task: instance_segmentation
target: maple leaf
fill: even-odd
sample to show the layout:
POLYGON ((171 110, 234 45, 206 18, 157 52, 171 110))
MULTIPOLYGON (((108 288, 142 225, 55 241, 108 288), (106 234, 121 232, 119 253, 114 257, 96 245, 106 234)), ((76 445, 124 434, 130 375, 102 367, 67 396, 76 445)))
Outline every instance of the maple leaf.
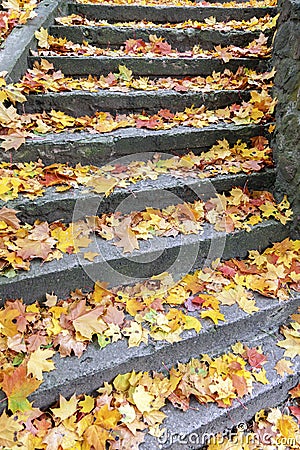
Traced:
POLYGON ((145 390, 144 386, 140 385, 135 388, 135 389, 132 394, 132 398, 133 398, 135 404, 139 410, 142 413, 151 411, 152 407, 151 404, 154 400, 155 399, 154 395, 150 393, 145 390))
POLYGON ((39 241, 27 238, 17 240, 18 245, 21 249, 17 251, 17 256, 21 257, 24 260, 36 258, 46 259, 52 251, 52 245, 45 241, 39 241))
POLYGON ((109 409, 107 404, 103 406, 95 413, 95 420, 94 424, 99 425, 104 428, 108 430, 110 430, 116 428, 117 424, 120 420, 122 416, 121 415, 119 411, 115 409, 109 409))
POLYGON ((27 377, 26 369, 25 365, 21 365, 12 372, 13 373, 3 375, 3 379, 2 388, 8 398, 8 408, 14 413, 17 411, 26 411, 31 409, 31 405, 27 399, 27 397, 39 387, 42 381, 27 377))
POLYGON ((130 225, 132 220, 130 216, 122 220, 120 224, 118 226, 114 228, 114 232, 115 236, 120 240, 114 243, 118 247, 122 247, 125 254, 126 253, 131 253, 135 249, 139 249, 139 245, 135 233, 131 230, 130 225))
POLYGON ((274 368, 281 377, 284 377, 285 374, 292 374, 295 372, 291 369, 292 363, 292 362, 288 360, 284 359, 280 359, 276 364, 274 368))
POLYGON ((85 431, 83 435, 84 439, 84 441, 88 447, 86 448, 91 448, 91 446, 96 450, 106 450, 106 444, 111 435, 110 435, 108 431, 98 425, 90 425, 85 431))
POLYGON ((63 421, 64 420, 70 417, 76 412, 77 408, 77 403, 78 401, 75 394, 68 400, 67 400, 61 395, 60 394, 59 404, 60 404, 59 408, 51 408, 51 410, 55 417, 56 417, 63 421))
POLYGON ((35 32, 35 36, 38 41, 38 46, 42 48, 49 49, 50 47, 50 45, 48 41, 49 35, 48 36, 48 31, 42 27, 41 28, 40 30, 35 32))
POLYGON ((291 416, 286 415, 282 415, 282 417, 277 420, 276 425, 282 436, 283 436, 288 439, 288 438, 292 438, 298 430, 298 426, 297 425, 291 416))
POLYGON ((257 368, 261 369, 262 368, 262 364, 266 362, 267 360, 267 358, 255 348, 250 348, 246 347, 246 357, 248 361, 248 362, 253 368, 257 368))
POLYGON ((23 429, 23 426, 17 421, 17 417, 12 416, 8 417, 5 411, 4 411, 0 417, 0 446, 8 447, 12 447, 16 445, 17 441, 17 433, 23 429))
POLYGON ((15 130, 14 132, 7 135, 3 136, 0 137, 3 141, 1 143, 1 147, 5 149, 7 151, 13 149, 17 150, 18 149, 24 144, 28 135, 29 134, 25 131, 15 130))
POLYGON ((84 314, 77 318, 73 321, 73 325, 76 331, 80 333, 80 335, 89 340, 91 340, 93 334, 102 333, 106 328, 106 326, 102 319, 99 319, 100 315, 102 315, 102 310, 100 307, 92 310, 84 314))
POLYGON ((0 333, 6 336, 10 337, 14 337, 18 332, 17 324, 15 323, 16 319, 20 314, 20 312, 16 309, 3 309, 0 313, 0 333))
POLYGON ((42 371, 47 372, 51 371, 55 369, 55 364, 51 361, 47 360, 53 356, 55 352, 49 349, 41 350, 43 349, 38 349, 32 353, 29 358, 27 365, 27 375, 33 374, 32 375, 39 380, 43 380, 43 376, 42 371))
POLYGON ((8 208, 4 206, 0 210, 0 221, 3 221, 8 225, 14 228, 15 229, 19 229, 20 227, 20 221, 17 217, 16 215, 19 211, 12 209, 8 208))

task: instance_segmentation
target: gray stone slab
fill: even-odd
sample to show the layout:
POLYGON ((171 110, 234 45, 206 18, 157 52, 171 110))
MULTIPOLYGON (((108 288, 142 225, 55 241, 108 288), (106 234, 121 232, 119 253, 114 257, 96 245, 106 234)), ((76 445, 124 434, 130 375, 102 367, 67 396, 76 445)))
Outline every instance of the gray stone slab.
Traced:
POLYGON ((17 82, 25 72, 27 68, 27 58, 30 49, 36 49, 36 40, 33 34, 42 27, 48 27, 54 20, 54 16, 65 14, 66 12, 66 3, 62 0, 42 0, 35 10, 37 16, 29 21, 24 25, 15 27, 11 33, 3 43, 0 48, 0 72, 4 71, 8 72, 7 79, 11 82, 17 82))
POLYGON ((132 90, 125 92, 118 91, 100 90, 96 92, 79 91, 36 94, 28 96, 25 104, 20 106, 20 112, 24 106, 26 112, 36 112, 49 111, 52 109, 63 111, 72 116, 93 115, 96 111, 103 110, 113 113, 144 112, 148 114, 156 113, 161 109, 169 109, 174 112, 178 111, 191 106, 199 107, 203 105, 210 109, 225 107, 234 103, 239 103, 243 100, 247 101, 250 97, 249 92, 241 90, 218 90, 207 92, 179 92, 161 89, 156 91, 142 91, 132 90))
POLYGON ((267 14, 274 15, 277 13, 277 8, 271 7, 267 7, 263 8, 255 7, 226 8, 209 6, 201 7, 202 6, 188 7, 165 6, 163 5, 159 6, 119 5, 105 5, 79 4, 75 2, 69 4, 68 9, 69 14, 81 14, 90 19, 99 20, 106 20, 110 22, 125 21, 140 21, 146 19, 157 23, 168 22, 174 23, 183 22, 192 19, 200 22, 212 16, 219 21, 238 20, 249 20, 253 17, 262 17, 267 14))
MULTIPOLYGON (((67 297, 70 291, 78 288, 91 289, 97 280, 106 281, 111 286, 131 283, 140 280, 165 272, 171 273, 174 279, 178 279, 185 273, 208 265, 217 258, 245 257, 250 249, 263 249, 267 247, 273 242, 282 240, 289 236, 289 228, 274 221, 268 220, 252 227, 250 233, 244 230, 226 234, 226 233, 215 232, 209 224, 205 224, 202 233, 175 237, 156 237, 147 241, 140 241, 140 250, 135 250, 128 256, 110 242, 95 236, 88 249, 83 249, 80 253, 71 255, 65 254, 62 259, 41 264, 38 260, 33 260, 29 272, 20 272, 13 278, 0 277, 0 296, 2 304, 6 299, 23 298, 26 303, 44 299, 45 289, 49 292, 55 292, 60 297, 67 297), (99 253, 93 263, 83 258, 85 251, 92 251, 99 253)), ((76 209, 85 207, 85 202, 80 202, 76 209)))
POLYGON ((180 126, 170 130, 122 129, 110 133, 94 134, 85 132, 50 134, 43 136, 35 136, 29 139, 16 151, 6 152, 0 148, 0 157, 3 161, 14 162, 34 161, 40 159, 46 164, 64 162, 100 165, 117 159, 126 155, 135 155, 140 159, 145 152, 166 152, 170 155, 183 153, 192 149, 196 154, 214 145, 218 139, 227 139, 231 144, 240 139, 247 141, 253 136, 262 135, 268 135, 267 129, 270 125, 242 125, 220 124, 199 129, 180 126))
MULTIPOLYGON (((57 25, 50 27, 50 34, 58 38, 66 38, 75 43, 80 43, 86 41, 95 46, 105 48, 119 48, 127 39, 142 39, 149 42, 149 35, 156 35, 163 38, 174 48, 181 52, 189 50, 197 45, 206 50, 212 49, 217 45, 224 46, 233 45, 241 47, 245 47, 252 41, 259 38, 261 31, 235 30, 228 32, 216 30, 188 28, 184 29, 151 28, 145 28, 106 26, 69 26, 57 25)), ((269 37, 269 46, 271 43, 273 30, 267 30, 263 33, 269 37)))
MULTIPOLYGON (((35 220, 39 220, 71 222, 77 200, 90 205, 95 205, 98 214, 117 211, 119 204, 124 204, 123 213, 131 213, 132 204, 126 204, 127 197, 131 195, 135 196, 134 206, 138 210, 146 204, 150 205, 154 198, 162 208, 174 203, 174 197, 167 194, 171 193, 179 200, 190 202, 194 201, 211 193, 214 189, 218 192, 228 191, 234 186, 247 186, 250 190, 261 189, 272 191, 274 185, 275 175, 275 169, 267 169, 251 174, 237 174, 221 175, 207 179, 183 178, 179 179, 168 175, 160 175, 157 180, 143 180, 126 188, 115 189, 107 198, 103 198, 84 187, 63 192, 56 192, 55 188, 47 188, 44 196, 31 200, 22 196, 15 200, 9 202, 9 207, 20 211, 18 216, 21 220, 32 224, 35 220)), ((128 158, 124 157, 120 163, 126 164, 128 158)), ((82 210, 78 218, 83 218, 84 209, 82 210)), ((0 208, 8 203, 0 201, 0 208)))
MULTIPOLYGON (((119 65, 124 65, 136 75, 153 77, 162 76, 209 76, 213 71, 220 72, 227 68, 234 72, 241 66, 261 72, 267 71, 271 66, 271 59, 245 58, 232 58, 226 64, 222 59, 184 58, 157 57, 153 58, 147 57, 109 57, 101 56, 97 57, 85 56, 47 56, 47 60, 54 65, 55 69, 60 69, 65 75, 78 76, 88 76, 89 74, 97 76, 101 74, 106 75, 110 72, 118 72, 119 65)), ((32 67, 35 61, 40 61, 41 58, 36 56, 28 56, 29 66, 32 67)))

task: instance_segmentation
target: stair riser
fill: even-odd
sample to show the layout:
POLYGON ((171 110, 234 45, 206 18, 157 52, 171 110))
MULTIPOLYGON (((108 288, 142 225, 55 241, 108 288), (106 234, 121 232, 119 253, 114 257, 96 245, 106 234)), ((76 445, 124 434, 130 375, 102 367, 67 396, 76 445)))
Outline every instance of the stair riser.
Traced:
MULTIPOLYGON (((149 41, 149 36, 154 35, 162 37, 175 49, 182 52, 192 49, 196 44, 207 51, 218 45, 224 46, 233 45, 243 47, 247 46, 250 42, 259 37, 261 31, 242 31, 224 32, 216 30, 203 30, 191 29, 179 30, 150 28, 148 29, 130 28, 75 26, 52 26, 50 29, 50 34, 56 37, 66 38, 75 43, 80 43, 86 41, 95 46, 105 48, 118 48, 123 45, 126 40, 131 39, 142 39, 147 42, 149 41)), ((271 43, 273 31, 267 30, 263 33, 269 37, 269 46, 271 43)))
POLYGON ((77 255, 66 255, 58 261, 52 261, 41 265, 38 261, 33 261, 31 270, 26 273, 22 273, 11 279, 0 277, 0 291, 1 305, 6 299, 21 298, 27 303, 37 300, 44 300, 45 285, 48 293, 54 292, 61 298, 68 296, 69 292, 78 288, 91 289, 96 281, 100 279, 108 282, 111 287, 131 282, 138 278, 148 278, 156 274, 172 270, 174 277, 181 275, 183 270, 187 272, 209 264, 218 257, 226 259, 234 257, 246 257, 249 249, 265 249, 271 242, 283 240, 289 233, 288 227, 276 222, 268 221, 255 226, 250 232, 242 231, 225 235, 221 233, 212 233, 212 228, 206 224, 201 235, 178 236, 177 238, 155 238, 150 241, 141 242, 139 251, 135 251, 129 260, 115 245, 97 238, 91 250, 100 253, 92 263, 83 258, 84 248, 82 253, 77 255))
POLYGON ((160 130, 152 131, 141 129, 123 129, 111 133, 93 134, 83 132, 71 134, 64 133, 48 135, 27 140, 17 152, 11 153, 0 150, 0 156, 3 161, 12 162, 27 162, 41 160, 45 164, 64 162, 87 164, 102 165, 126 155, 136 155, 137 160, 146 152, 166 152, 170 154, 182 154, 189 150, 197 154, 212 146, 220 139, 227 139, 231 145, 239 139, 247 142, 252 136, 263 135, 268 136, 267 130, 268 126, 259 125, 231 126, 224 124, 199 129, 184 127, 179 127, 169 130, 160 130))
POLYGON ((162 6, 156 7, 132 5, 128 6, 124 5, 100 5, 78 4, 74 3, 68 5, 68 10, 69 14, 79 14, 93 20, 106 20, 112 23, 122 21, 141 21, 146 18, 149 21, 160 23, 167 22, 175 23, 184 22, 191 19, 200 22, 212 16, 218 21, 239 20, 249 20, 253 17, 263 17, 267 14, 274 16, 277 12, 277 8, 270 7, 262 8, 252 7, 254 8, 228 8, 206 7, 190 7, 162 6))
MULTIPOLYGON (((209 76, 213 71, 222 72, 226 68, 234 72, 241 66, 261 72, 267 71, 271 66, 271 60, 266 60, 243 58, 233 58, 225 64, 221 59, 197 59, 181 58, 183 59, 162 57, 152 58, 124 57, 115 58, 105 57, 83 57, 75 56, 71 57, 65 56, 47 56, 46 59, 53 64, 56 69, 60 69, 65 75, 78 76, 86 76, 90 75, 99 76, 99 74, 107 75, 110 72, 117 73, 119 65, 125 65, 128 69, 132 70, 135 76, 148 76, 152 77, 167 76, 173 77, 182 76, 209 76)), ((29 57, 29 66, 32 67, 35 61, 40 61, 40 57, 29 57)))
MULTIPOLYGON (((230 190, 234 186, 246 187, 252 190, 259 189, 272 190, 275 179, 275 174, 274 170, 269 170, 248 175, 243 174, 239 175, 223 176, 212 178, 208 180, 198 180, 184 182, 174 179, 170 182, 161 183, 161 177, 150 185, 147 181, 128 186, 131 190, 122 189, 118 189, 100 202, 99 195, 91 193, 85 195, 86 188, 65 193, 56 193, 54 189, 49 187, 45 197, 38 198, 33 201, 21 199, 9 203, 9 206, 19 211, 18 217, 23 221, 33 224, 37 220, 44 220, 51 222, 58 220, 69 223, 73 220, 73 211, 78 198, 90 205, 95 205, 93 209, 99 214, 114 212, 118 210, 118 206, 124 202, 125 209, 121 210, 126 214, 132 212, 130 207, 126 209, 126 198, 132 194, 137 195, 135 203, 136 210, 144 209, 145 205, 150 206, 153 202, 153 197, 163 208, 175 203, 171 196, 165 195, 168 191, 180 200, 188 202, 192 202, 199 199, 199 192, 205 193, 205 186, 209 185, 214 187, 217 192, 222 192, 230 190), (140 205, 138 193, 142 191, 143 197, 140 205)), ((83 209, 81 214, 77 215, 77 219, 83 219, 85 215, 83 209)), ((0 202, 0 207, 5 204, 0 202)))
MULTIPOLYGON (((239 103, 244 100, 248 101, 250 97, 249 91, 215 91, 207 93, 197 92, 176 93, 175 91, 151 91, 137 92, 132 90, 129 92, 118 92, 100 91, 96 93, 92 93, 81 91, 65 92, 33 95, 29 96, 25 105, 25 111, 29 113, 58 110, 75 117, 87 115, 92 115, 97 111, 105 111, 115 114, 129 113, 131 112, 153 114, 157 113, 161 109, 169 109, 173 112, 180 111, 187 107, 204 105, 209 109, 223 108, 234 103, 239 103)), ((19 109, 21 113, 23 105, 19 109)))

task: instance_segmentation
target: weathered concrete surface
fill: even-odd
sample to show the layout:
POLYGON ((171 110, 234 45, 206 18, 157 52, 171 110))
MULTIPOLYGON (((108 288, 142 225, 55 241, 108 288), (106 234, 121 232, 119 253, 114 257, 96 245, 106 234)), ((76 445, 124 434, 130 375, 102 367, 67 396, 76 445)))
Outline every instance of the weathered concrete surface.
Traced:
POLYGON ((203 91, 197 92, 177 92, 173 90, 165 90, 162 89, 154 91, 139 91, 131 90, 126 92, 116 91, 100 90, 96 92, 78 91, 29 95, 26 103, 20 106, 20 110, 25 107, 25 112, 36 112, 49 111, 53 109, 59 110, 76 117, 86 115, 93 115, 96 111, 103 110, 114 114, 119 113, 139 112, 143 111, 148 114, 153 114, 162 109, 169 109, 174 112, 182 110, 193 105, 196 107, 203 105, 210 109, 215 109, 225 107, 234 103, 239 103, 244 100, 248 101, 250 97, 250 93, 242 90, 218 90, 207 92, 203 91))
POLYGON ((125 5, 104 5, 80 4, 73 2, 68 5, 68 10, 69 14, 81 14, 90 19, 97 20, 106 20, 110 22, 125 21, 141 21, 146 18, 149 21, 160 23, 167 22, 176 23, 186 21, 190 19, 201 22, 213 15, 218 21, 239 20, 249 20, 253 17, 262 17, 267 14, 276 15, 278 8, 270 7, 263 8, 255 7, 227 8, 213 7, 204 7, 198 6, 194 7, 158 6, 148 6, 130 5, 129 7, 125 5))
MULTIPOLYGON (((119 48, 127 39, 141 39, 148 41, 150 35, 156 35, 163 38, 174 48, 181 52, 189 50, 197 45, 206 50, 212 49, 217 45, 225 46, 232 45, 244 47, 254 40, 259 38, 261 31, 235 30, 227 32, 216 30, 210 30, 189 28, 183 29, 150 28, 145 28, 106 26, 68 26, 58 25, 50 27, 50 34, 56 37, 66 38, 75 43, 82 43, 84 40, 97 47, 110 48, 119 48)), ((269 44, 271 43, 273 32, 272 30, 267 30, 263 33, 269 38, 269 44)))
MULTIPOLYGON (((252 190, 261 189, 272 191, 275 179, 275 169, 267 169, 250 175, 242 174, 220 175, 209 179, 181 178, 175 178, 168 175, 160 175, 157 180, 143 180, 128 187, 131 189, 121 188, 116 189, 107 197, 101 198, 98 194, 91 192, 85 187, 64 192, 56 192, 55 188, 47 188, 45 195, 31 200, 21 196, 16 200, 9 202, 9 206, 19 211, 18 217, 22 220, 32 224, 36 220, 72 222, 73 218, 73 212, 77 201, 85 202, 99 214, 117 211, 119 204, 123 205, 122 212, 127 213, 131 212, 132 203, 126 203, 126 199, 131 195, 135 196, 134 205, 138 211, 146 205, 151 205, 153 199, 163 207, 173 204, 175 198, 167 194, 172 193, 179 200, 191 202, 203 197, 207 197, 206 193, 212 195, 214 189, 218 192, 228 191, 234 186, 246 187, 252 190), (138 194, 142 192, 142 199, 138 194)), ((119 163, 126 164, 127 158, 123 158, 119 163)), ((0 208, 6 204, 0 201, 0 208)), ((78 219, 83 218, 83 209, 82 215, 78 215, 78 219)))
POLYGON ((11 82, 17 82, 27 69, 27 58, 30 49, 36 49, 36 40, 33 34, 42 27, 46 27, 53 23, 55 16, 64 14, 66 13, 65 2, 64 0, 42 0, 35 10, 37 16, 29 21, 24 25, 15 27, 11 33, 0 47, 0 72, 4 71, 8 72, 7 79, 11 82))
POLYGON ((281 12, 278 28, 274 45, 274 63, 277 71, 275 79, 275 93, 278 98, 278 102, 276 118, 276 132, 275 137, 276 143, 274 155, 278 168, 278 174, 276 182, 276 188, 279 198, 284 193, 288 194, 290 200, 295 211, 294 236, 300 236, 300 199, 299 195, 300 183, 300 168, 299 164, 300 152, 300 0, 286 0, 280 1, 279 5, 281 12))
POLYGON ((6 152, 0 149, 0 157, 3 161, 14 162, 34 161, 41 159, 46 164, 64 162, 100 165, 112 161, 123 156, 135 154, 137 159, 146 152, 166 152, 170 154, 181 154, 190 149, 197 154, 213 145, 220 139, 226 139, 232 144, 239 139, 247 141, 253 136, 262 135, 268 136, 267 130, 270 125, 244 125, 220 124, 199 129, 184 127, 179 127, 169 130, 120 129, 110 133, 94 134, 85 132, 50 134, 43 136, 36 136, 30 139, 15 152, 6 152))
MULTIPOLYGON (((60 69, 65 75, 78 76, 87 76, 90 74, 96 76, 100 74, 106 75, 110 72, 118 72, 119 65, 125 65, 128 69, 132 70, 134 75, 154 77, 161 76, 209 76, 213 71, 220 72, 227 68, 234 72, 241 66, 261 72, 268 70, 271 66, 271 59, 264 60, 255 58, 232 58, 226 63, 221 59, 216 58, 212 59, 173 58, 163 57, 149 58, 151 57, 109 57, 101 56, 97 57, 77 56, 47 56, 47 60, 54 65, 55 69, 60 69)), ((40 61, 41 57, 31 56, 27 59, 31 68, 35 61, 40 61)))
MULTIPOLYGON (((132 282, 138 278, 143 279, 165 272, 172 273, 176 279, 194 269, 209 265, 214 260, 218 258, 245 257, 250 249, 264 249, 274 242, 282 240, 289 235, 289 228, 274 221, 268 220, 252 227, 250 233, 244 230, 226 234, 213 231, 212 226, 205 223, 202 234, 197 234, 173 237, 156 237, 147 241, 140 241, 140 250, 134 250, 130 256, 123 254, 121 250, 111 243, 95 236, 88 249, 82 249, 81 253, 70 255, 65 254, 61 260, 48 262, 42 265, 39 261, 32 261, 30 272, 21 272, 13 278, 0 277, 0 296, 2 303, 7 299, 18 298, 22 297, 26 303, 44 299, 45 291, 54 292, 60 297, 66 297, 70 291, 80 287, 86 289, 92 288, 95 281, 100 279, 108 282, 110 286, 114 286, 132 282), (90 250, 99 254, 92 263, 83 258, 84 253, 90 250)), ((84 207, 86 203, 80 202, 79 207, 84 207)))

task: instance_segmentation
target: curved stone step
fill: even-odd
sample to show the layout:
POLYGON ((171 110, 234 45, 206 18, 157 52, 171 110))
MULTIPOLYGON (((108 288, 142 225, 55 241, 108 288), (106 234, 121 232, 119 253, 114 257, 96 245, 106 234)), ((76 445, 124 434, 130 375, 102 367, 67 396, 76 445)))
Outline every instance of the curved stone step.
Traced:
MULTIPOLYGON (((250 249, 264 249, 273 242, 285 239, 289 234, 289 227, 271 220, 266 220, 250 228, 250 233, 243 230, 230 233, 215 232, 210 224, 204 224, 202 233, 172 237, 156 237, 147 241, 141 241, 139 250, 134 250, 129 257, 111 242, 91 235, 92 241, 88 249, 83 249, 77 254, 64 254, 62 258, 42 264, 37 260, 31 261, 31 269, 27 272, 20 272, 13 278, 0 277, 0 296, 2 304, 6 299, 21 298, 27 303, 44 298, 46 288, 49 293, 54 292, 60 297, 65 297, 73 290, 79 287, 90 290, 98 279, 104 280, 111 286, 131 283, 138 279, 144 279, 165 272, 170 272, 176 280, 190 271, 208 265, 217 258, 229 259, 233 257, 245 258, 250 249), (87 250, 99 253, 92 263, 84 258, 84 254, 87 250)), ((76 205, 77 210, 86 206, 84 201, 76 205)))
POLYGON ((105 90, 100 90, 97 92, 91 92, 75 90, 70 92, 63 92, 28 95, 26 104, 19 106, 20 114, 24 107, 25 111, 31 113, 47 111, 54 109, 62 111, 72 116, 76 117, 86 115, 93 115, 96 111, 103 110, 112 113, 144 112, 148 114, 153 114, 162 109, 169 109, 174 112, 193 106, 198 107, 204 105, 209 109, 223 108, 234 103, 238 103, 244 100, 248 101, 250 97, 249 91, 237 90, 215 90, 208 92, 177 92, 173 90, 165 90, 161 89, 156 91, 145 91, 131 90, 126 92, 105 90))
MULTIPOLYGON (((57 192, 54 187, 46 188, 45 196, 35 198, 31 200, 22 196, 15 200, 7 202, 0 201, 0 207, 5 206, 15 209, 19 211, 18 217, 23 221, 33 224, 37 220, 44 220, 51 222, 58 220, 70 223, 73 219, 73 212, 78 198, 83 204, 88 204, 91 209, 96 210, 97 214, 114 213, 120 204, 125 206, 121 209, 125 214, 129 214, 133 205, 126 205, 126 199, 130 196, 134 196, 134 206, 136 210, 143 209, 145 204, 150 205, 153 200, 163 208, 173 204, 175 197, 186 202, 193 202, 200 198, 205 199, 207 195, 216 192, 225 192, 236 186, 246 187, 251 190, 265 190, 272 191, 275 179, 275 169, 266 169, 261 172, 219 175, 208 179, 191 178, 176 178, 165 174, 159 175, 158 180, 143 180, 124 188, 117 188, 107 197, 102 197, 84 187, 69 190, 65 192, 57 192), (167 194, 172 193, 174 197, 167 194)), ((84 218, 85 214, 83 207, 81 214, 77 214, 77 219, 84 218)), ((122 163, 128 162, 129 158, 123 158, 122 163)))
POLYGON ((249 20, 253 17, 262 17, 268 14, 274 16, 277 12, 277 8, 273 7, 245 7, 241 4, 240 8, 230 7, 225 8, 209 6, 191 6, 187 7, 177 6, 167 6, 163 5, 159 6, 123 5, 109 5, 81 4, 74 2, 67 5, 69 14, 80 14, 85 16, 90 19, 97 20, 106 20, 110 22, 125 21, 140 21, 146 18, 147 20, 160 23, 165 22, 177 23, 186 21, 191 19, 200 22, 212 16, 218 21, 239 20, 249 20))
MULTIPOLYGON (((158 57, 154 58, 146 57, 108 57, 102 56, 98 57, 74 56, 48 56, 44 58, 54 65, 55 69, 60 69, 65 75, 76 76, 84 76, 93 75, 98 76, 101 74, 106 75, 110 72, 117 73, 119 65, 124 65, 134 72, 135 76, 147 76, 151 77, 166 76, 209 76, 213 71, 220 72, 227 68, 234 72, 241 66, 261 72, 267 71, 271 66, 271 59, 245 58, 232 58, 226 64, 222 59, 216 58, 178 58, 158 57)), ((34 61, 39 61, 43 58, 36 56, 28 56, 29 67, 33 67, 34 61)))
POLYGON ((126 155, 135 154, 137 159, 146 152, 166 152, 170 155, 186 153, 187 149, 197 154, 213 145, 220 139, 227 139, 231 145, 239 139, 246 141, 254 136, 263 135, 268 136, 268 128, 270 124, 264 125, 243 125, 219 124, 200 129, 184 127, 179 127, 169 130, 120 129, 110 133, 94 134, 85 132, 50 134, 43 136, 35 136, 29 139, 15 152, 6 152, 0 148, 0 156, 3 161, 12 162, 25 162, 42 160, 44 164, 49 164, 63 162, 100 165, 109 162, 126 155))
MULTIPOLYGON (((59 38, 66 38, 74 43, 81 43, 85 41, 98 47, 107 48, 119 48, 127 39, 142 39, 147 42, 150 35, 155 35, 159 37, 163 37, 171 46, 181 52, 187 51, 198 44, 202 49, 207 50, 213 49, 215 46, 220 45, 224 47, 230 45, 245 47, 252 41, 259 38, 261 31, 235 30, 226 32, 218 30, 211 30, 188 28, 184 29, 148 28, 144 28, 107 26, 69 26, 58 25, 50 27, 49 32, 52 36, 59 38)), ((267 30, 263 33, 268 37, 269 44, 270 46, 273 33, 273 30, 267 30)))

